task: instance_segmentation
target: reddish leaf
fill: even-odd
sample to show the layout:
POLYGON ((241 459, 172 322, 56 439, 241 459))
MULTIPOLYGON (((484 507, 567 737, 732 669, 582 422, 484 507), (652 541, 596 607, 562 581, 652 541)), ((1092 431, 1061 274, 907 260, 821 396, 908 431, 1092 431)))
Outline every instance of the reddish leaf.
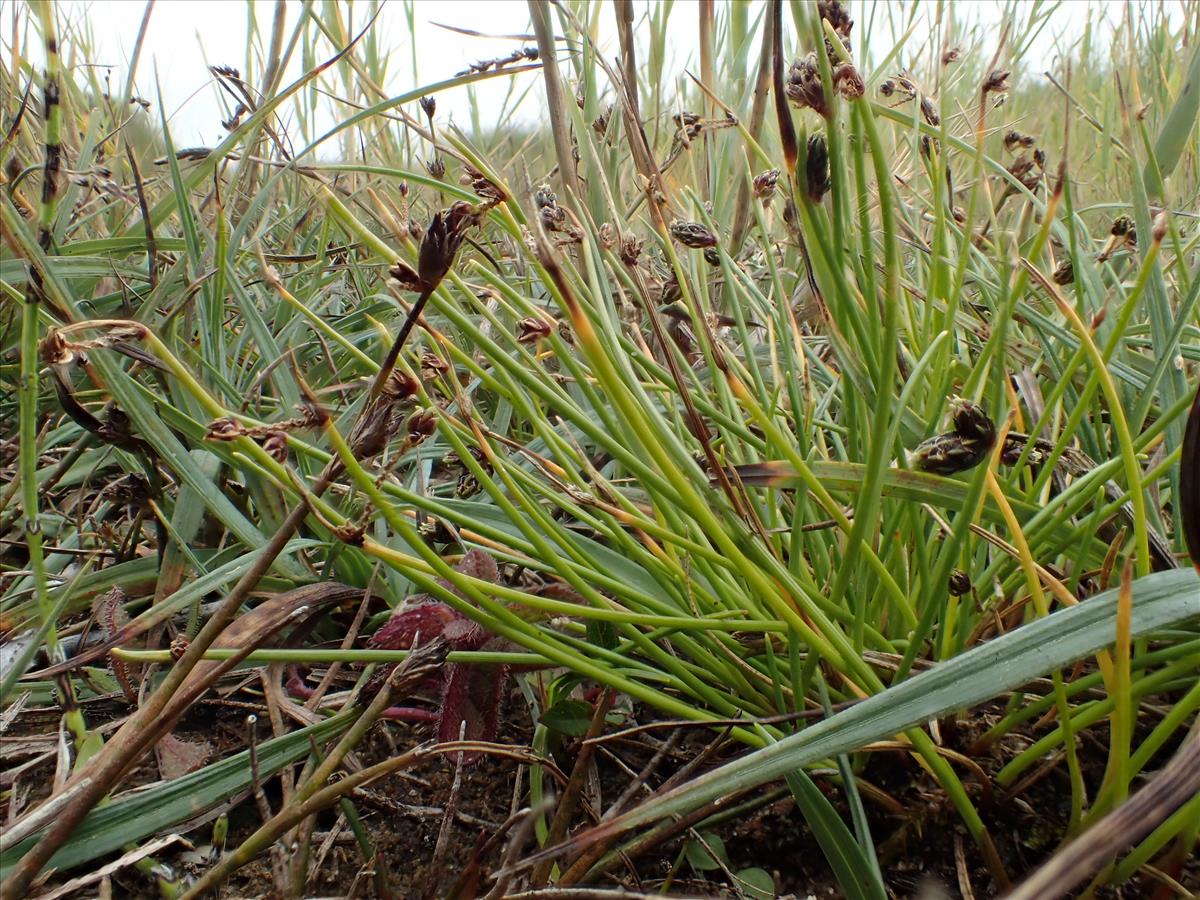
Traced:
MULTIPOLYGON (((508 677, 508 666, 457 664, 447 665, 438 735, 440 741, 459 741, 462 724, 466 723, 464 740, 492 741, 497 735, 503 687, 508 677)), ((479 753, 465 753, 463 763, 472 763, 480 757, 479 753)))
MULTIPOLYGON (((411 649, 416 644, 424 644, 436 637, 444 635, 448 629, 462 622, 470 622, 450 607, 440 602, 433 600, 403 607, 395 611, 389 620, 372 635, 368 642, 369 647, 378 649, 405 650, 411 649)), ((447 636, 452 646, 454 642, 447 636)))
MULTIPOLYGON (((439 679, 441 690, 441 707, 437 715, 439 740, 445 741, 458 740, 464 724, 466 740, 492 740, 497 733, 503 688, 510 673, 509 666, 453 663, 446 666, 439 679)), ((401 650, 439 638, 456 651, 478 650, 495 639, 491 633, 450 606, 420 594, 414 601, 394 612, 392 616, 368 641, 369 647, 401 650)), ((475 549, 467 552, 456 567, 457 572, 491 583, 498 582, 499 572, 495 560, 485 552, 475 549)), ((384 667, 367 688, 368 694, 380 685, 390 667, 384 667)), ((412 716, 413 709, 405 707, 398 717, 418 721, 424 716, 412 716)), ((480 753, 466 753, 463 762, 475 762, 480 753)), ((461 597, 461 592, 444 580, 441 585, 461 597)))

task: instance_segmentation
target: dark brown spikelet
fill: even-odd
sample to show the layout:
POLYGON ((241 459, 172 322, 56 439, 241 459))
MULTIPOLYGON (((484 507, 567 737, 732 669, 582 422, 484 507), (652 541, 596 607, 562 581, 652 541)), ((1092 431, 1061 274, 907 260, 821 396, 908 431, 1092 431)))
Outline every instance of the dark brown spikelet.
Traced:
POLYGON ((478 223, 479 214, 471 204, 464 201, 458 201, 450 207, 435 214, 421 242, 417 269, 420 280, 427 289, 431 290, 438 285, 449 271, 468 228, 478 223))
POLYGON ((1131 217, 1127 216, 1121 216, 1114 220, 1110 230, 1110 234, 1115 237, 1124 237, 1134 231, 1134 223, 1131 217))
POLYGON ((626 236, 621 240, 620 249, 620 257, 623 263, 629 266, 636 266, 645 242, 632 236, 626 236))
POLYGON ((461 182, 472 187, 476 194, 487 204, 487 208, 491 208, 508 199, 507 195, 503 188, 493 182, 484 174, 468 164, 465 167, 461 182))
POLYGON ((401 422, 401 417, 395 413, 392 403, 385 402, 372 404, 365 417, 361 419, 350 436, 349 443, 356 458, 360 460, 368 460, 382 453, 396 433, 401 422))
POLYGON ((830 177, 828 147, 824 135, 815 132, 807 140, 807 154, 805 164, 807 194, 812 203, 820 203, 824 195, 830 189, 830 177))
POLYGON ((1135 226, 1131 216, 1121 216, 1114 220, 1110 229, 1110 234, 1103 249, 1097 259, 1102 262, 1108 260, 1116 251, 1126 248, 1132 249, 1136 247, 1137 237, 1135 226))
POLYGON ((1041 183, 1043 172, 1035 168, 1034 160, 1023 154, 1008 168, 1009 173, 1021 183, 1024 187, 1032 192, 1036 192, 1041 183))
POLYGON ((979 405, 960 398, 954 398, 951 402, 953 430, 935 436, 923 442, 915 449, 913 464, 918 470, 941 475, 950 475, 969 470, 984 461, 996 442, 996 429, 993 421, 979 405))
POLYGON ((262 444, 263 449, 277 461, 281 463, 286 462, 288 455, 288 444, 286 431, 272 431, 263 439, 262 444))
POLYGON ((699 135, 701 128, 701 118, 697 113, 689 111, 684 111, 671 117, 677 127, 678 131, 688 138, 692 138, 699 135))
POLYGON ((674 222, 669 229, 671 236, 680 243, 692 249, 699 249, 716 246, 718 238, 712 231, 702 224, 693 222, 674 222))
POLYGON ((1007 92, 1009 88, 1008 81, 1010 74, 1008 70, 997 69, 990 72, 984 82, 981 90, 984 95, 992 93, 1002 93, 1007 92))
POLYGON ((951 595, 956 596, 963 596, 970 593, 972 585, 969 575, 965 572, 959 569, 955 569, 951 571, 948 581, 948 590, 951 595))
POLYGON ((818 11, 821 18, 829 22, 832 28, 844 42, 849 38, 854 23, 847 10, 840 0, 818 0, 818 11))
POLYGON ((1180 457, 1180 513, 1185 543, 1194 566, 1200 572, 1200 385, 1196 394, 1185 428, 1180 457))
POLYGON ((920 99, 920 107, 923 117, 930 126, 937 127, 940 125, 940 117, 932 101, 929 97, 922 95, 920 99))
POLYGON ((961 50, 957 47, 946 50, 943 54, 941 60, 943 66, 948 66, 953 63, 958 62, 961 57, 961 50))
POLYGON ((450 371, 450 364, 436 354, 430 352, 426 352, 422 354, 420 362, 420 369, 422 377, 426 381, 431 381, 444 374, 450 371))
POLYGON ((398 260, 389 269, 389 274, 406 290, 418 291, 422 289, 422 285, 419 274, 408 264, 402 260, 398 260))
POLYGON ((848 100, 857 100, 865 95, 865 83, 853 63, 845 60, 836 64, 833 69, 832 74, 834 89, 842 96, 848 100))
POLYGON ((779 169, 775 168, 760 173, 753 178, 753 195, 764 202, 769 200, 775 192, 781 172, 779 169))
POLYGON ((533 343, 549 337, 551 333, 551 325, 541 318, 532 316, 521 319, 517 324, 518 330, 517 339, 518 343, 533 343))
POLYGON ((420 386, 418 381, 412 376, 402 371, 393 371, 382 389, 382 395, 391 403, 401 403, 414 397, 418 394, 420 386))
POLYGON ((914 452, 914 467, 920 471, 946 476, 956 474, 973 468, 986 459, 989 448, 976 441, 965 440, 955 432, 946 432, 930 438, 918 445, 914 452))
POLYGON ((437 428, 437 415, 432 409, 420 409, 413 412, 405 422, 405 429, 407 437, 406 441, 410 446, 414 446, 422 442, 434 433, 437 428))
POLYGON ((557 196, 548 184, 543 184, 537 190, 534 197, 537 208, 541 209, 557 206, 557 196))
POLYGON ((220 418, 210 423, 206 430, 205 440, 216 441, 233 441, 246 434, 245 428, 233 418, 220 418))
POLYGON ((432 96, 424 96, 420 98, 419 103, 427 118, 432 119, 436 111, 436 99, 432 96))
POLYGON ((785 86, 785 95, 795 106, 802 108, 811 108, 823 117, 829 118, 832 112, 826 97, 815 52, 811 53, 804 58, 794 61, 788 71, 785 86))
POLYGON ((985 442, 989 450, 994 443, 996 438, 996 431, 994 423, 981 406, 961 398, 956 398, 951 401, 952 417, 955 432, 965 439, 985 442))
POLYGON ((1071 284, 1074 280, 1073 262, 1068 259, 1060 263, 1053 272, 1052 279, 1054 283, 1061 286, 1071 284))

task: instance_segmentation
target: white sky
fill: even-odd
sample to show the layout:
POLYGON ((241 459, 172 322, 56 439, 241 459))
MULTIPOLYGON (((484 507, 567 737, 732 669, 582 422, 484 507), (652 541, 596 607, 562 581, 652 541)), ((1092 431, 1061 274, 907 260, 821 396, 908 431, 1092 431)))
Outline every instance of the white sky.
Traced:
MULTIPOLYGON (((153 102, 157 72, 176 145, 213 145, 226 134, 220 123, 224 115, 207 64, 230 65, 245 72, 247 20, 252 7, 266 41, 275 4, 266 0, 159 0, 154 6, 136 80, 136 93, 153 102)), ((392 95, 451 77, 473 61, 505 55, 523 45, 520 40, 471 37, 436 27, 435 22, 491 34, 512 35, 531 32, 526 0, 414 0, 414 33, 410 38, 402 1, 388 0, 374 28, 383 49, 390 48, 387 89, 392 95), (416 78, 413 72, 413 43, 416 47, 416 78)), ((145 8, 144 0, 60 0, 56 5, 64 35, 69 27, 89 31, 98 53, 95 61, 113 65, 110 77, 114 92, 123 89, 129 58, 145 8)), ((697 39, 692 0, 677 0, 672 15, 671 48, 674 54, 665 71, 679 75, 690 63, 697 39)), ((1069 41, 1081 29, 1089 6, 1080 0, 1065 0, 1039 42, 1037 57, 1052 65, 1056 33, 1069 41)), ((461 87, 438 95, 438 120, 451 118, 468 131, 471 126, 467 90, 461 87)), ((993 0, 954 0, 956 18, 998 23, 1003 5, 993 0)), ((509 78, 486 81, 475 88, 481 111, 493 114, 504 104, 509 78)), ((605 9, 600 16, 600 44, 610 58, 617 54, 613 15, 605 9)), ((0 0, 0 46, 11 47, 12 0, 0 0)), ((342 4, 343 17, 352 15, 356 32, 367 21, 368 3, 342 4)), ((285 85, 302 72, 298 51, 285 75, 285 85)), ((852 12, 859 23, 866 20, 865 0, 853 0, 852 12)), ((518 76, 518 91, 531 84, 540 89, 535 72, 518 76)), ((290 34, 300 3, 290 0, 285 40, 290 34)), ((1098 8, 1111 18, 1121 13, 1122 3, 1110 2, 1098 8)), ((535 122, 539 103, 527 103, 520 118, 535 122)), ((333 54, 329 44, 322 46, 322 60, 333 54)), ((932 12, 937 4, 924 3, 919 7, 932 12)), ((752 20, 762 0, 753 0, 752 20)), ((891 13, 899 6, 892 0, 891 13)))

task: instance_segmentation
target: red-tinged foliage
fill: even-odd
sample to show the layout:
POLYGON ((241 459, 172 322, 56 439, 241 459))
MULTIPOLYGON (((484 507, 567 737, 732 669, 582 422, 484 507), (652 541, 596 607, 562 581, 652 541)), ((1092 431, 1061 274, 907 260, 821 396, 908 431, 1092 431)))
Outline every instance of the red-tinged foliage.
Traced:
MULTIPOLYGON (((436 714, 438 739, 442 741, 458 740, 461 736, 468 740, 490 741, 496 736, 504 686, 510 672, 509 666, 471 663, 449 663, 440 672, 436 686, 440 688, 440 708, 436 714)), ((372 635, 367 644, 372 649, 406 650, 439 637, 445 640, 453 651, 480 650, 494 640, 493 635, 449 605, 427 596, 420 596, 394 612, 391 618, 372 635)), ((465 554, 455 571, 495 584, 500 576, 495 562, 487 553, 474 549, 465 554)), ((464 753, 464 763, 475 762, 479 757, 479 753, 464 753)), ((373 680, 372 686, 380 685, 387 674, 387 669, 373 680)), ((457 590, 447 582, 441 582, 442 586, 458 594, 457 590)), ((425 721, 429 720, 423 715, 411 717, 425 721)))

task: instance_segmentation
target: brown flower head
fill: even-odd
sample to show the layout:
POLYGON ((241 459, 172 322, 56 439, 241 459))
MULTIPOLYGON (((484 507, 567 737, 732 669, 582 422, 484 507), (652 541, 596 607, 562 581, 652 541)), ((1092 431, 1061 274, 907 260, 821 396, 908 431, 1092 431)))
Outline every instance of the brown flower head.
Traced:
POLYGON ((417 272, 425 290, 431 290, 441 282, 450 269, 468 228, 479 223, 479 214, 471 204, 464 201, 457 201, 450 207, 435 214, 422 240, 419 251, 417 272))
POLYGON ((988 416, 981 406, 963 398, 952 398, 950 405, 954 430, 964 439, 984 441, 989 447, 995 442, 996 436, 995 424, 988 416))
POLYGON ((950 594, 954 596, 963 596, 970 593, 972 585, 971 580, 968 574, 962 570, 958 569, 953 569, 950 574, 948 581, 948 589, 950 594))
POLYGON ((793 62, 787 74, 784 92, 789 100, 799 108, 811 108, 825 118, 829 118, 832 111, 827 100, 822 82, 816 54, 811 53, 803 58, 793 62))
POLYGON ((389 273, 405 290, 417 291, 421 290, 423 286, 419 275, 414 268, 402 260, 397 260, 389 269, 389 273))
POLYGON ((680 243, 692 249, 699 249, 715 246, 718 242, 717 236, 709 229, 701 223, 689 222, 674 222, 669 229, 671 236, 680 243))
POLYGON ((532 343, 549 337, 551 330, 551 325, 542 318, 530 316, 522 319, 517 323, 518 329, 517 341, 521 343, 532 343))
POLYGON ((383 396, 392 403, 398 403, 410 399, 418 394, 420 386, 415 378, 401 370, 395 370, 391 374, 382 391, 383 396))
POLYGON ((841 61, 834 66, 832 74, 834 89, 842 96, 848 100, 857 100, 865 95, 865 84, 854 64, 848 61, 841 61))
POLYGON ((421 358, 421 372, 423 380, 430 381, 450 370, 450 364, 437 355, 431 352, 424 352, 421 358))
POLYGON ((246 430, 242 425, 232 418, 220 418, 209 424, 205 434, 205 440, 222 441, 232 441, 246 434, 246 430))
POLYGON ((557 206, 557 196, 548 184, 542 184, 537 190, 534 197, 536 206, 540 209, 557 206))
POLYGON ((539 214, 544 227, 549 231, 561 231, 566 229, 567 225, 567 220, 566 211, 562 208, 555 205, 546 205, 539 208, 539 214))
POLYGON ((437 431, 437 415, 432 409, 418 409, 409 416, 405 423, 406 443, 409 447, 416 446, 437 431))
POLYGON ((472 473, 466 472, 461 475, 456 483, 455 490, 455 496, 459 498, 466 498, 478 493, 481 487, 479 481, 472 473))
POLYGON ((930 126, 937 127, 940 125, 940 117, 932 101, 928 96, 922 95, 920 99, 920 108, 923 117, 930 126))
POLYGON ((994 445, 997 437, 994 423, 980 406, 962 398, 953 398, 950 403, 953 430, 935 436, 921 443, 914 451, 914 466, 919 470, 942 475, 949 475, 968 470, 984 461, 994 445))
POLYGON ((1007 70, 998 69, 990 72, 982 85, 982 93, 985 95, 992 93, 1006 93, 1009 89, 1008 79, 1011 73, 1007 70))
POLYGON ((263 449, 277 461, 281 463, 286 462, 288 455, 288 444, 286 431, 272 431, 266 435, 262 442, 263 449))
POLYGON ((849 38, 854 23, 844 5, 838 0, 818 0, 818 13, 823 20, 828 21, 833 29, 844 42, 849 38))
POLYGON ((774 195, 781 172, 777 167, 760 173, 753 178, 753 194, 757 198, 766 202, 774 195))
POLYGON ((684 111, 672 116, 674 122, 679 133, 689 139, 698 136, 701 130, 701 117, 696 113, 688 111, 684 111))

